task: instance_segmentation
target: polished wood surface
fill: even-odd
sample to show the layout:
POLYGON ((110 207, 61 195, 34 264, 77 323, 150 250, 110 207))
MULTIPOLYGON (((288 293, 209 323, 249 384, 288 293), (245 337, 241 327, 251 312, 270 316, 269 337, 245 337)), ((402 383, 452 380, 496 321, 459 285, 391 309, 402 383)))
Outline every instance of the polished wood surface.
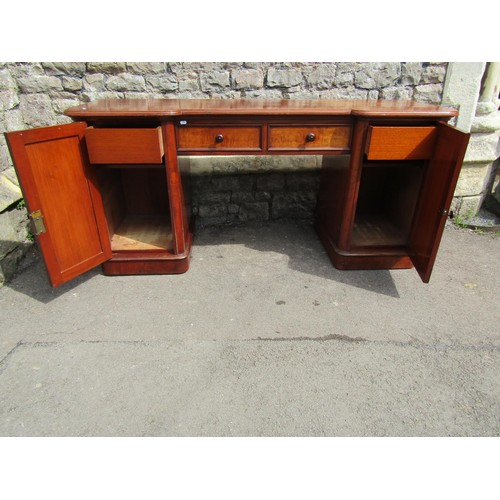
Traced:
POLYGON ((163 146, 160 127, 152 128, 100 128, 88 127, 85 132, 86 143, 88 151, 90 163, 99 164, 137 164, 141 163, 150 164, 161 164, 163 156, 163 146))
POLYGON ((184 152, 189 151, 229 151, 233 152, 242 151, 261 151, 261 127, 257 126, 250 127, 244 126, 179 126, 177 129, 177 149, 184 152))
POLYGON ((365 100, 324 100, 266 99, 102 99, 67 109, 64 114, 73 118, 122 117, 177 117, 193 115, 276 115, 306 115, 310 116, 325 115, 333 115, 340 116, 344 115, 390 117, 435 117, 450 118, 458 114, 455 109, 426 103, 399 100, 395 101, 365 100))
POLYGON ((429 282, 432 270, 434 264, 451 203, 470 135, 453 128, 445 124, 438 124, 438 136, 435 153, 429 165, 419 201, 411 235, 408 246, 410 255, 417 271, 425 283, 429 282))
POLYGON ((40 247, 52 285, 57 286, 94 267, 111 257, 111 250, 101 197, 97 187, 94 173, 87 163, 83 142, 85 124, 75 123, 64 125, 11 133, 7 134, 8 142, 29 211, 41 210, 46 231, 36 236, 40 247))
POLYGON ((349 151, 351 132, 352 128, 348 125, 342 126, 313 125, 307 126, 297 125, 295 126, 269 125, 268 150, 295 150, 299 151, 306 150, 326 150, 349 151))
POLYGON ((172 235, 170 227, 170 223, 165 215, 153 214, 139 215, 135 214, 126 216, 115 231, 111 240, 111 246, 113 251, 159 250, 167 250, 172 252, 173 248, 172 235))
POLYGON ((367 159, 372 160, 412 160, 429 159, 432 157, 436 138, 436 127, 394 126, 370 126, 368 132, 368 136, 366 152, 367 159))
POLYGON ((191 239, 191 223, 187 209, 185 189, 184 187, 185 179, 181 170, 177 155, 175 128, 173 123, 166 123, 162 125, 162 133, 164 144, 166 172, 166 181, 168 192, 173 233, 173 239, 174 253, 181 256, 186 254, 188 243, 191 239))
POLYGON ((458 113, 454 109, 410 101, 332 101, 324 100, 117 99, 97 101, 67 110, 65 114, 84 123, 7 134, 29 210, 43 209, 47 230, 38 237, 52 282, 57 285, 102 262, 105 274, 127 274, 178 273, 187 271, 192 241, 192 225, 189 197, 189 156, 199 154, 322 154, 323 163, 316 210, 315 227, 333 264, 340 269, 395 269, 415 266, 425 282, 429 279, 469 136, 442 123, 458 113))

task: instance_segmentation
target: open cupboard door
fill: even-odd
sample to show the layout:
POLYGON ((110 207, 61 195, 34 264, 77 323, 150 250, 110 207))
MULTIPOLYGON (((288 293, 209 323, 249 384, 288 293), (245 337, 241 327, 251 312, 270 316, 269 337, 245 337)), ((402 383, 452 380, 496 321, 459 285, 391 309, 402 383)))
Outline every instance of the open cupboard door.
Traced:
POLYGON ((423 282, 428 283, 430 278, 458 178, 470 135, 462 132, 448 125, 441 123, 437 125, 438 134, 433 157, 428 167, 421 193, 421 198, 418 204, 408 247, 410 257, 423 282))
POLYGON ((95 177, 87 162, 84 141, 85 122, 78 122, 64 125, 7 133, 7 140, 40 249, 44 259, 52 286, 55 287, 87 271, 111 258, 111 249, 105 216, 101 197, 97 188, 95 177))

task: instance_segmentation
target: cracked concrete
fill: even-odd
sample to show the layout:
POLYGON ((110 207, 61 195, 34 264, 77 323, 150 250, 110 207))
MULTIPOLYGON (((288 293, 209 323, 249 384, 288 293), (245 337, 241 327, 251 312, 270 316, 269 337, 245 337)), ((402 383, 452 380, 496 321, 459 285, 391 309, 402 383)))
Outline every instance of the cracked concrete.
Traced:
POLYGON ((278 222, 235 228, 200 229, 196 237, 190 272, 180 276, 105 277, 98 268, 54 290, 49 286, 42 263, 36 252, 32 263, 0 291, 0 436, 499 436, 500 432, 500 320, 498 304, 500 238, 447 227, 430 284, 422 284, 414 270, 341 272, 333 268, 310 227, 295 223, 278 222))

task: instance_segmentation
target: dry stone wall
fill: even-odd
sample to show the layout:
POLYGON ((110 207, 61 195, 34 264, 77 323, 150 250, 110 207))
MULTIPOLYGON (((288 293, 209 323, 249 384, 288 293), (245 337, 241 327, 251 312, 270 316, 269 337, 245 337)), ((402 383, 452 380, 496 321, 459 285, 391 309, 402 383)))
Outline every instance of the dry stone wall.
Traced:
MULTIPOLYGON (((382 62, 284 63, 234 62, 228 63, 142 62, 47 62, 0 63, 0 285, 4 279, 3 269, 15 268, 12 258, 16 263, 29 243, 26 237, 25 221, 11 215, 22 198, 3 132, 66 123, 72 121, 62 114, 66 108, 102 98, 228 98, 347 99, 409 99, 434 103, 441 103, 447 64, 442 62, 382 62)), ((306 218, 311 216, 317 181, 318 159, 314 157, 290 159, 287 164, 269 157, 265 160, 257 158, 221 159, 197 158, 192 172, 202 174, 194 177, 193 209, 202 224, 243 222, 252 219, 262 220, 287 214, 306 218), (258 172, 252 176, 252 189, 241 177, 250 163, 258 165, 258 172), (303 173, 288 172, 292 168, 303 173), (275 174, 265 173, 272 168, 275 174)))

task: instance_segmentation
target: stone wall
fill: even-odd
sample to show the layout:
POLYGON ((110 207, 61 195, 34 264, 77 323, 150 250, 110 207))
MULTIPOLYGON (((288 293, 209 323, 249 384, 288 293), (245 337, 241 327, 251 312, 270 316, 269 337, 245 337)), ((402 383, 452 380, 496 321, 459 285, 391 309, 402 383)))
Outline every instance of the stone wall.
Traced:
MULTIPOLYGON (((0 285, 30 245, 24 221, 18 217, 26 211, 16 209, 21 196, 3 132, 66 123, 71 120, 62 114, 66 108, 100 98, 229 98, 388 99, 408 99, 436 103, 441 102, 448 63, 397 62, 357 63, 214 63, 114 62, 110 63, 58 62, 34 63, 0 63, 0 176, 0 285)), ((247 220, 283 216, 288 202, 289 213, 302 217, 310 217, 317 184, 318 158, 312 157, 284 160, 256 158, 197 158, 193 163, 193 209, 202 224, 243 222, 247 220), (245 180, 242 176, 250 162, 258 167, 258 173, 245 180), (265 173, 272 168, 275 173, 265 173)))
POLYGON ((500 87, 500 63, 486 63, 482 62, 468 63, 453 62, 449 64, 443 94, 443 101, 458 108, 460 112, 455 124, 460 130, 472 133, 454 196, 452 208, 464 222, 476 215, 492 190, 500 152, 500 145, 499 141, 500 127, 499 95, 500 87))

